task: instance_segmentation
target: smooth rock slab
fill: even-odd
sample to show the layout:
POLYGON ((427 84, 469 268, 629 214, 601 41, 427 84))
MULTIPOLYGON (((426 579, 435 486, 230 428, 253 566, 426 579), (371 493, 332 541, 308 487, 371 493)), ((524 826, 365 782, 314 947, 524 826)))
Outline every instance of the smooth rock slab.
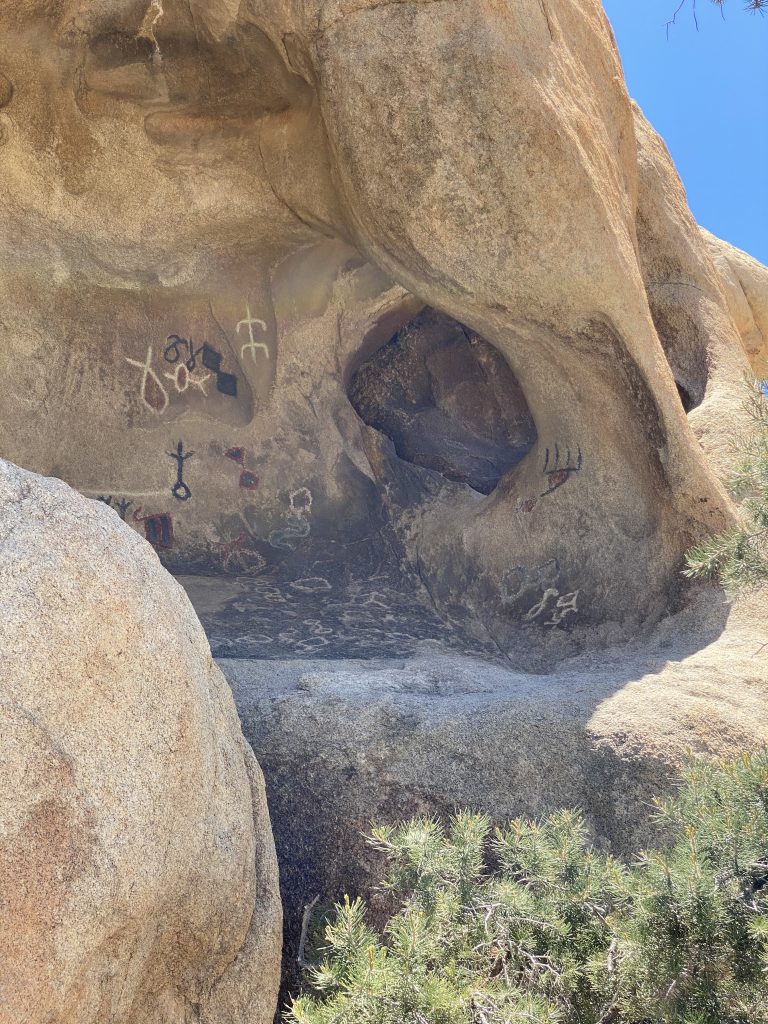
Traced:
POLYGON ((457 808, 474 807, 500 822, 518 815, 541 815, 563 806, 582 806, 597 841, 622 855, 633 855, 653 836, 651 799, 670 790, 687 750, 706 755, 729 754, 767 742, 768 728, 764 711, 768 694, 768 629, 759 598, 730 610, 717 592, 706 588, 687 612, 664 622, 649 639, 572 660, 554 674, 528 675, 426 643, 414 658, 359 661, 281 661, 223 660, 219 662, 231 685, 246 733, 264 770, 279 859, 285 909, 288 971, 295 962, 303 906, 317 896, 327 900, 347 892, 368 894, 378 868, 361 835, 371 824, 400 820, 416 814, 447 814, 457 808))
POLYGON ((182 588, 163 570, 154 551, 106 507, 81 497, 60 481, 43 479, 0 461, 0 1023, 9 1024, 270 1024, 275 1010, 281 931, 277 870, 261 772, 241 732, 231 695, 212 659, 205 635, 182 588))

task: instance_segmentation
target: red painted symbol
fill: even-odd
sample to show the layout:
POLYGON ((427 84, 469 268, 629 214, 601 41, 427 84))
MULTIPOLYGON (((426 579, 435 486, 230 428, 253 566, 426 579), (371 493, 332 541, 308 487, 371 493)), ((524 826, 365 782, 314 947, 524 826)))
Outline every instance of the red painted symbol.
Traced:
POLYGON ((140 506, 133 514, 133 521, 143 523, 145 532, 145 539, 156 549, 165 550, 173 548, 174 544, 173 522, 171 516, 166 513, 142 515, 142 509, 140 506))
POLYGON ((244 469, 241 473, 239 480, 239 486, 244 489, 251 490, 256 490, 259 485, 259 477, 255 475, 251 472, 244 469))
POLYGON ((218 558, 224 571, 229 571, 233 566, 243 572, 255 573, 266 567, 266 561, 260 553, 252 548, 252 538, 244 532, 232 541, 223 543, 209 543, 209 549, 212 555, 218 558))
POLYGON ((554 460, 549 448, 546 449, 544 472, 549 485, 547 490, 540 495, 540 497, 548 496, 561 487, 574 475, 581 472, 583 465, 583 454, 580 445, 577 450, 577 458, 572 458, 571 448, 567 449, 565 460, 562 459, 562 453, 558 445, 554 446, 554 460))
POLYGON ((242 469, 239 480, 239 485, 242 489, 255 490, 259 487, 259 477, 250 471, 245 469, 246 448, 237 446, 230 448, 224 453, 225 457, 241 466, 242 469))

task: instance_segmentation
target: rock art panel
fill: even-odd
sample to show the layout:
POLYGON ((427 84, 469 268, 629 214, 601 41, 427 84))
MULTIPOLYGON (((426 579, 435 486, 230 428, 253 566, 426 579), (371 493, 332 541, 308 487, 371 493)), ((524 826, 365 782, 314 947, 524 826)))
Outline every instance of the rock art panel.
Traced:
POLYGON ((609 25, 597 0, 526 0, 513 6, 478 0, 459 5, 314 2, 310 4, 89 0, 55 10, 38 0, 24 0, 0 11, 0 182, 0 380, 0 451, 108 503, 178 571, 263 577, 285 595, 302 579, 326 579, 336 592, 382 573, 477 643, 538 664, 646 627, 686 599, 679 569, 691 544, 732 521, 733 509, 720 483, 729 459, 716 425, 735 408, 747 348, 757 345, 742 304, 728 297, 663 146, 628 99, 609 25), (519 598, 509 581, 553 565, 557 578, 519 598))
POLYGON ((60 481, 46 480, 0 461, 0 591, 3 607, 0 653, 3 723, 0 739, 0 948, 0 1022, 45 1021, 55 1024, 154 1024, 198 1019, 209 1024, 272 1024, 280 966, 281 912, 275 856, 261 771, 242 734, 230 691, 211 658, 206 638, 182 589, 162 569, 152 549, 103 505, 86 500, 60 481))

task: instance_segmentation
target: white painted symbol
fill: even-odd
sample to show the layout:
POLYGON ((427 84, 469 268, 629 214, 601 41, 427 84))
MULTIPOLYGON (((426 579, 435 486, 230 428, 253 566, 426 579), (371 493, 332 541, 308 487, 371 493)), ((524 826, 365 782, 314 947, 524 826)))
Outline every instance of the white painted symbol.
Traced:
POLYGON ((159 415, 163 413, 169 404, 169 396, 159 377, 152 367, 153 355, 151 344, 148 349, 146 360, 144 363, 126 357, 126 361, 131 365, 139 368, 142 372, 142 379, 139 393, 142 401, 153 414, 159 415), (149 400, 147 391, 150 380, 157 391, 157 397, 161 404, 154 404, 149 400))
POLYGON ((559 597, 556 606, 552 611, 552 619, 544 623, 545 626, 558 626, 568 614, 578 613, 577 603, 580 592, 580 590, 567 594, 559 597))
POLYGON ((247 350, 252 353, 254 361, 256 361, 256 349, 261 349, 269 360, 270 354, 268 346, 263 342, 257 342, 254 337, 253 327, 257 324, 265 333, 267 330, 267 325, 263 320, 252 317, 248 303, 246 307, 247 313, 246 318, 240 321, 237 325, 237 332, 239 333, 243 327, 247 327, 249 335, 249 343, 241 346, 241 360, 247 350))
POLYGON ((281 529, 270 532, 268 543, 275 549, 295 550, 289 540, 305 538, 311 533, 310 519, 312 512, 313 497, 311 491, 305 486, 289 494, 289 508, 285 517, 286 525, 281 529))
POLYGON ((559 591, 553 588, 549 588, 545 590, 542 599, 523 617, 527 621, 532 621, 545 611, 550 597, 559 597, 559 591))
POLYGON ((315 593, 331 591, 332 587, 326 578, 318 577, 309 577, 297 580, 290 583, 291 588, 303 593, 315 593))
POLYGON ((290 513, 295 515, 302 516, 311 514, 313 501, 313 495, 307 487, 303 487, 289 494, 290 513))
POLYGON ((546 588, 541 599, 524 617, 525 621, 532 622, 544 613, 551 614, 551 618, 543 622, 543 626, 558 626, 568 615, 578 613, 578 599, 581 591, 579 590, 563 595, 555 588, 546 588), (549 604, 552 598, 556 599, 554 606, 549 604))
POLYGON ((164 377, 173 383, 178 393, 182 394, 187 391, 190 386, 197 387, 202 393, 204 397, 208 397, 205 388, 205 384, 213 377, 209 372, 199 378, 189 371, 185 363, 181 362, 175 366, 174 372, 169 373, 165 373, 164 377))

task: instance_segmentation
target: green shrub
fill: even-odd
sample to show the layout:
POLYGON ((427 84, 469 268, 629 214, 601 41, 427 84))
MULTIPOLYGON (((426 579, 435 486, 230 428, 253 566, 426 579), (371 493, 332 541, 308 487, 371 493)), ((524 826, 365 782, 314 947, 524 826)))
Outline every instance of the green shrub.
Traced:
POLYGON ((691 763, 677 797, 657 804, 664 847, 643 854, 630 866, 592 848, 581 814, 563 810, 539 823, 519 820, 494 831, 483 816, 462 812, 446 827, 434 820, 416 820, 401 826, 375 829, 369 843, 385 854, 388 866, 383 883, 400 905, 380 935, 367 924, 364 903, 345 899, 327 926, 318 965, 307 971, 312 994, 298 996, 284 1016, 288 1024, 644 1024, 768 1024, 768 756, 745 757, 723 764, 691 763))

